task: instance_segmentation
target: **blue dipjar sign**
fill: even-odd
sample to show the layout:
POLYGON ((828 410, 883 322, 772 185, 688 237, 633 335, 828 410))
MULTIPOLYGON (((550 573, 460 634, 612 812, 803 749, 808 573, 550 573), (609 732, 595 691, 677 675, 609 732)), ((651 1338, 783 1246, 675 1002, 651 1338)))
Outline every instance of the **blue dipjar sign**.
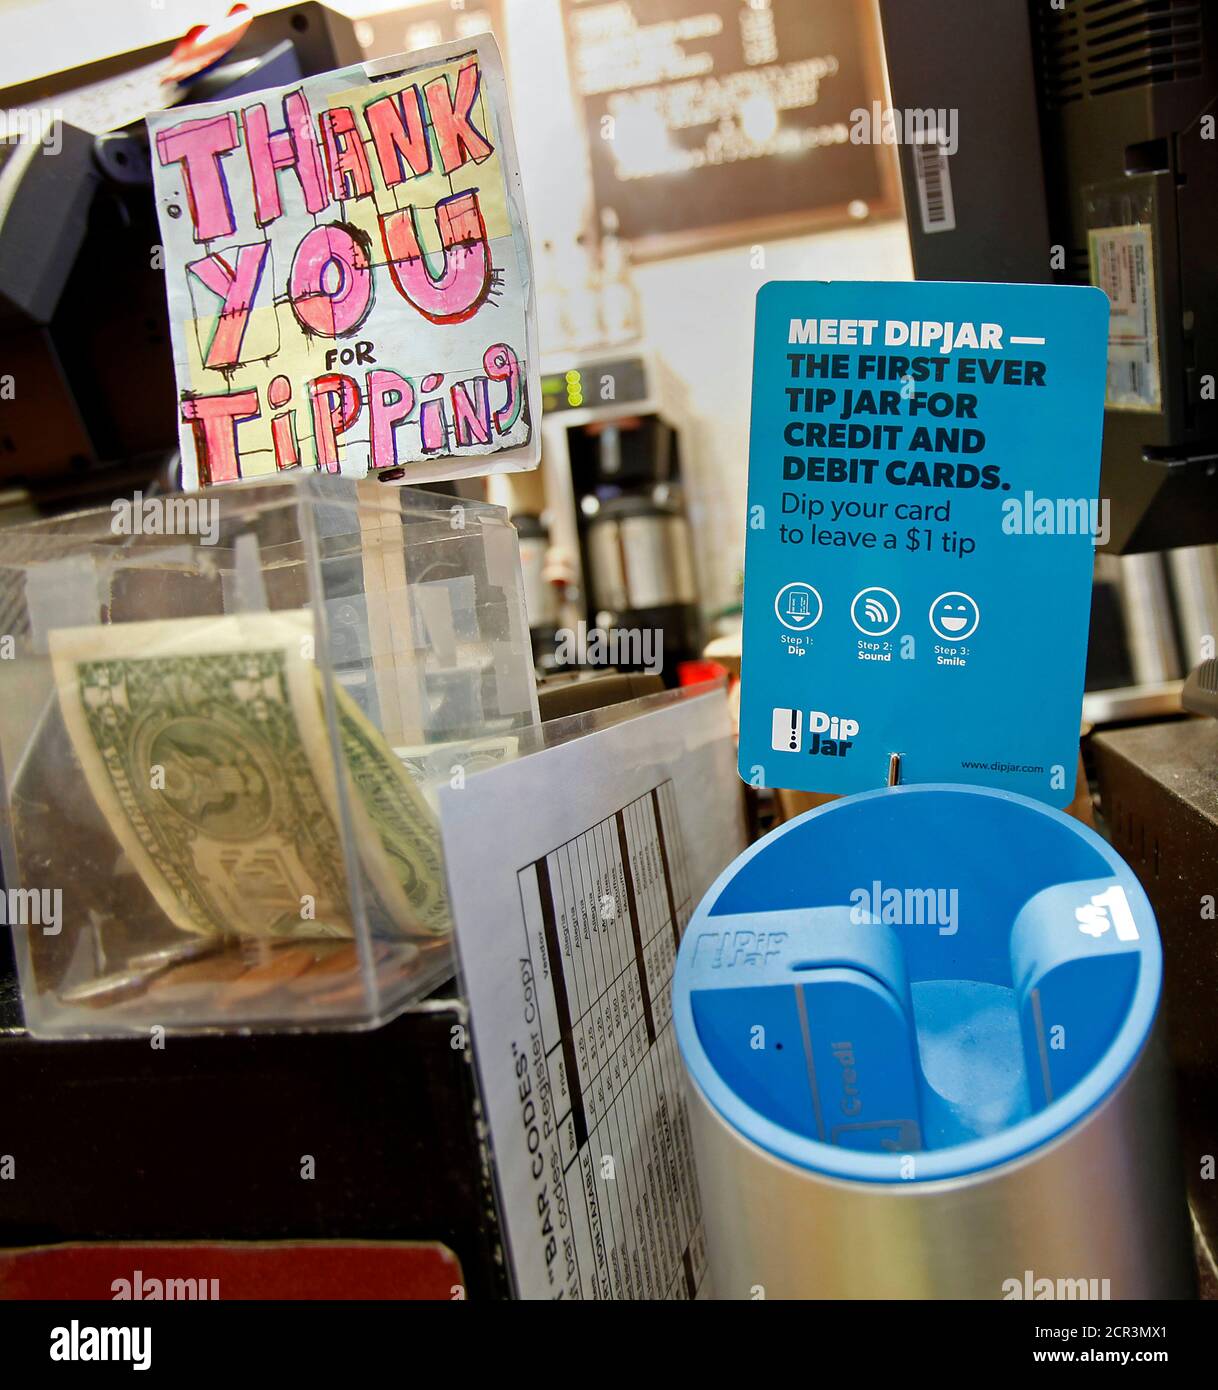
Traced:
POLYGON ((740 742, 740 776, 755 784, 844 794, 885 784, 892 754, 899 754, 901 783, 943 781, 994 786, 1065 806, 1074 786, 1094 547, 1106 538, 1107 504, 1097 496, 1106 368, 1108 301, 1099 289, 1047 285, 776 282, 758 294, 751 421, 740 742))

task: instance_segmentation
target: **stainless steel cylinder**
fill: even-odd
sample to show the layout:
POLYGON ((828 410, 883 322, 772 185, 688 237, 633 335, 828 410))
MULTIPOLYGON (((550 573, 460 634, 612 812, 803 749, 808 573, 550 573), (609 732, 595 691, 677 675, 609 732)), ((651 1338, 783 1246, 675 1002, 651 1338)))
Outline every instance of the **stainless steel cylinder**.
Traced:
POLYGON ((615 612, 644 610, 693 603, 696 599, 688 529, 684 518, 677 509, 644 498, 626 497, 607 502, 588 524, 588 540, 593 598, 596 609, 615 612))
POLYGON ((1155 1038, 1120 1088, 1099 1108, 1058 1141, 995 1170, 935 1183, 864 1184, 818 1175, 771 1156, 730 1127, 692 1085, 690 1110, 715 1295, 722 1298, 828 1299, 1187 1298, 1194 1294, 1191 1242, 1181 1190, 1165 1067, 1155 1038))
POLYGON ((1175 1144, 1169 1078, 1156 1027, 1162 961, 1151 909, 1130 871, 1094 832, 1025 798, 971 788, 927 787, 873 793, 833 803, 783 827, 742 856, 712 888, 684 934, 674 980, 674 1019, 689 1079, 691 1123, 715 1295, 730 1298, 1188 1298, 1194 1286, 1191 1240, 1175 1144), (911 900, 922 905, 921 921, 897 920, 911 900), (955 911, 934 915, 954 887, 955 911), (917 864, 923 884, 899 883, 917 864))

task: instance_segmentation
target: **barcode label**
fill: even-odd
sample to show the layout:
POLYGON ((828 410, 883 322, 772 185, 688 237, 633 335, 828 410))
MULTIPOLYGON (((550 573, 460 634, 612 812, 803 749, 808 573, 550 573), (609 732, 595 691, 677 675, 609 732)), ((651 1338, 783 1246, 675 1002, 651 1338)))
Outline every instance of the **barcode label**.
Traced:
POLYGON ((1090 229, 1088 234, 1091 281, 1105 292, 1110 302, 1106 407, 1110 410, 1160 412, 1162 404, 1152 232, 1150 224, 1134 223, 1090 229))
POLYGON ((914 167, 917 184, 922 229, 925 234, 954 230, 956 226, 948 157, 936 129, 930 128, 914 146, 914 167))

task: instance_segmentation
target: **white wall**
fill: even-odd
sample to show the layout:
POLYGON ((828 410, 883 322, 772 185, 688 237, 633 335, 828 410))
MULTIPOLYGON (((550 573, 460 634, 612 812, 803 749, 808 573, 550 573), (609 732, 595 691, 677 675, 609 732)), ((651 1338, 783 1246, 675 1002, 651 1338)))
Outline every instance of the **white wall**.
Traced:
MULTIPOLYGON (((651 263, 636 268, 647 340, 683 381, 698 422, 694 458, 688 462, 691 520, 700 531, 698 550, 704 607, 715 610, 735 600, 743 553, 754 299, 760 285, 771 279, 907 279, 912 274, 905 225, 896 221, 766 242, 760 266, 750 245, 651 263)), ((508 0, 507 44, 513 107, 532 238, 571 254, 572 274, 584 274, 574 254, 574 237, 591 223, 591 178, 568 76, 558 0, 508 0)))
POLYGON ((868 280, 910 278, 911 270, 905 223, 890 222, 765 243, 763 268, 752 268, 750 246, 646 265, 637 269, 648 340, 685 381, 698 425, 690 498, 691 522, 707 532, 698 548, 704 607, 714 610, 736 601, 743 560, 753 336, 754 300, 758 287, 769 280, 802 279, 868 280))

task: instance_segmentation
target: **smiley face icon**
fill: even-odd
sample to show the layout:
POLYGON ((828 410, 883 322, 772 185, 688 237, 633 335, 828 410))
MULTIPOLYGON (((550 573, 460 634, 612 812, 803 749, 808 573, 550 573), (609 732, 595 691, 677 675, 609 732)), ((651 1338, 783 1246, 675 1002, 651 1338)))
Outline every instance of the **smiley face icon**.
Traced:
POLYGON ((974 599, 965 593, 952 591, 942 594, 932 603, 929 613, 930 626, 937 635, 947 641, 958 642, 970 637, 977 629, 980 619, 979 607, 974 599))

